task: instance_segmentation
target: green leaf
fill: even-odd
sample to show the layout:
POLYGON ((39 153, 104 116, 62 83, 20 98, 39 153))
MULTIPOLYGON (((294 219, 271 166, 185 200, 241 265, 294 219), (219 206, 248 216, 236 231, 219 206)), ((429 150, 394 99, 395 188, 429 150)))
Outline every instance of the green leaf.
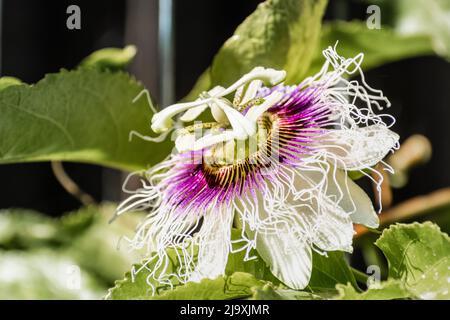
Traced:
POLYGON ((399 34, 412 35, 421 34, 427 36, 431 39, 433 48, 436 53, 449 59, 450 57, 450 25, 449 21, 450 7, 450 1, 446 0, 397 0, 392 4, 385 0, 380 2, 384 7, 388 5, 394 7, 394 25, 399 34))
POLYGON ((449 291, 450 287, 450 240, 447 234, 441 232, 439 227, 429 222, 421 224, 417 223, 409 224, 396 224, 385 230, 382 235, 374 244, 381 249, 388 260, 389 270, 389 278, 401 280, 410 293, 416 297, 424 299, 450 299, 449 291))
POLYGON ((82 69, 74 71, 63 71, 57 74, 50 74, 33 86, 26 85, 12 86, 0 91, 0 163, 7 163, 58 160, 86 162, 128 170, 139 170, 163 160, 171 150, 170 144, 147 142, 135 137, 129 142, 129 134, 133 129, 145 135, 150 132, 149 124, 152 114, 144 96, 132 104, 133 99, 144 89, 141 85, 124 73, 103 72, 95 69, 82 69))
MULTIPOLYGON (((156 262, 152 261, 144 265, 140 264, 134 265, 131 271, 126 273, 123 280, 116 281, 114 288, 110 289, 107 298, 116 300, 127 299, 154 299, 159 295, 163 295, 167 291, 172 291, 168 285, 160 284, 151 277, 149 270, 153 269, 156 262)), ((221 281, 227 282, 226 277, 233 275, 236 272, 245 273, 257 280, 256 276, 273 278, 265 265, 261 260, 244 262, 242 253, 229 254, 229 260, 226 269, 226 276, 222 279, 208 280, 201 281, 206 287, 220 285, 221 281)), ((179 260, 175 249, 170 248, 166 251, 169 257, 169 262, 166 268, 166 274, 175 273, 180 267, 179 260)), ((197 288, 197 284, 191 284, 189 283, 181 286, 182 287, 187 286, 187 289, 180 289, 181 294, 183 294, 192 287, 197 288)), ((180 283, 176 277, 172 277, 171 280, 174 287, 178 290, 180 283)), ((233 237, 237 236, 241 232, 233 228, 233 237)), ((221 293, 210 293, 216 295, 221 293)))
POLYGON ((184 285, 176 287, 174 290, 166 291, 161 295, 156 297, 156 299, 173 300, 224 300, 244 298, 252 295, 252 288, 262 286, 263 282, 257 279, 251 274, 241 272, 237 272, 230 275, 226 275, 213 280, 209 279, 204 279, 199 282, 189 282, 184 285))
POLYGON ((380 283, 378 287, 371 287, 366 291, 361 293, 357 292, 353 286, 349 284, 345 285, 339 283, 336 288, 340 294, 335 299, 342 300, 384 300, 403 299, 410 298, 411 296, 410 292, 407 290, 402 282, 397 280, 391 280, 380 283))
POLYGON ((67 213, 57 220, 56 220, 59 233, 58 236, 63 243, 72 243, 75 238, 81 237, 92 227, 96 228, 98 226, 95 224, 101 224, 100 220, 105 220, 103 216, 103 211, 111 210, 110 214, 112 215, 113 213, 112 205, 106 205, 98 206, 91 205, 93 206, 84 207, 76 211, 67 213))
MULTIPOLYGON (((156 261, 132 265, 131 271, 127 272, 122 280, 115 281, 114 287, 109 290, 106 299, 117 300, 138 299, 136 300, 153 299, 155 295, 162 294, 164 291, 172 289, 169 285, 159 284, 150 274, 150 270, 154 268, 156 261)), ((169 249, 166 251, 169 258, 169 262, 166 267, 166 273, 168 274, 175 273, 179 267, 179 261, 177 257, 177 252, 173 249, 169 249)), ((171 277, 172 286, 178 286, 180 283, 176 277, 171 277)))
MULTIPOLYGON (((297 291, 278 287, 269 282, 258 279, 252 274, 243 272, 236 272, 213 279, 204 279, 199 282, 190 282, 180 285, 175 285, 172 289, 167 286, 152 289, 148 282, 155 286, 155 282, 149 276, 148 269, 144 268, 137 273, 131 272, 127 273, 124 280, 117 281, 115 287, 110 289, 106 298, 114 300, 142 299, 147 300, 223 300, 236 299, 265 300, 301 300, 322 299, 322 297, 308 292, 297 291)), ((136 268, 140 268, 139 264, 136 268)))
MULTIPOLYGON (((116 281, 116 285, 111 291, 111 297, 115 299, 123 299, 127 297, 136 297, 139 299, 143 298, 148 299, 151 294, 151 290, 150 285, 154 287, 156 293, 160 294, 170 288, 166 285, 162 285, 152 278, 147 278, 150 270, 154 268, 155 262, 150 262, 144 268, 142 264, 135 264, 131 271, 126 274, 123 280, 116 281), (135 281, 131 281, 134 277, 135 281)), ((271 273, 263 260, 253 250, 252 255, 257 258, 249 261, 244 261, 244 252, 229 253, 228 262, 226 267, 225 274, 229 276, 237 272, 248 273, 255 277, 255 279, 269 281, 277 284, 281 283, 271 273)), ((167 252, 170 262, 167 266, 166 273, 170 274, 180 268, 179 260, 174 249, 168 249, 167 252)), ((237 239, 242 231, 233 228, 232 233, 232 238, 237 239)), ((180 285, 178 279, 172 276, 172 281, 174 286, 180 285)))
POLYGON ((324 58, 321 51, 329 46, 334 46, 338 41, 337 52, 344 57, 353 57, 360 53, 364 53, 364 58, 362 66, 363 70, 374 68, 383 64, 407 58, 424 55, 433 54, 432 44, 429 37, 425 35, 403 35, 399 34, 394 30, 386 26, 381 29, 368 29, 365 22, 357 21, 346 22, 344 21, 333 21, 323 25, 320 43, 315 54, 314 59, 308 72, 309 75, 314 74, 320 70, 324 62, 324 58))
POLYGON ((198 283, 190 282, 182 286, 178 286, 174 290, 166 291, 161 295, 154 298, 156 299, 175 300, 219 300, 240 299, 245 298, 249 300, 308 300, 321 299, 321 297, 307 292, 286 289, 275 287, 272 283, 256 279, 252 274, 240 272, 236 272, 230 275, 226 275, 213 280, 209 279, 205 279, 198 283))
POLYGON ((80 66, 85 67, 97 68, 102 70, 106 70, 106 69, 115 71, 119 70, 123 70, 132 61, 135 56, 137 51, 136 47, 132 45, 129 45, 124 48, 104 48, 94 52, 81 61, 80 66))
POLYGON ((311 61, 319 38, 322 17, 327 3, 327 0, 268 0, 261 4, 257 8, 236 30, 233 36, 225 42, 215 57, 209 71, 203 74, 194 88, 192 93, 187 98, 192 99, 200 92, 217 85, 227 86, 255 67, 261 66, 287 70, 287 76, 286 83, 291 84, 296 83, 303 79, 311 61))
POLYGON ((252 287, 252 296, 248 300, 321 300, 325 298, 322 296, 308 292, 274 287, 271 283, 267 283, 262 286, 252 287))
POLYGON ((19 85, 23 83, 18 79, 14 77, 10 77, 6 76, 0 78, 0 90, 2 90, 10 86, 17 85, 19 85))
POLYGON ((335 285, 341 283, 351 283, 356 289, 357 286, 355 278, 348 264, 345 259, 343 252, 334 251, 336 252, 327 252, 327 256, 324 256, 314 252, 313 257, 313 266, 311 278, 307 288, 314 293, 319 292, 332 294, 335 293, 335 285))
MULTIPOLYGON (((272 275, 269 267, 265 262, 258 254, 256 250, 252 250, 250 254, 251 257, 255 257, 251 260, 245 262, 245 250, 229 254, 226 268, 225 272, 228 276, 236 272, 244 272, 249 273, 256 277, 257 279, 262 280, 269 281, 275 284, 279 284, 281 282, 272 275)), ((239 229, 234 229, 233 227, 232 231, 231 236, 233 240, 240 239, 242 231, 239 229)))
POLYGON ((104 299, 117 300, 148 300, 152 298, 153 292, 152 288, 147 282, 147 278, 148 274, 146 269, 141 270, 140 271, 141 266, 139 263, 133 266, 131 271, 125 273, 125 275, 123 279, 115 281, 114 287, 110 288, 107 295, 104 299), (137 274, 135 270, 140 270, 137 274))
POLYGON ((321 295, 303 291, 297 291, 273 285, 272 283, 255 278, 253 274, 242 272, 236 272, 213 279, 204 279, 199 282, 191 282, 181 285, 177 285, 172 289, 166 287, 162 290, 152 290, 147 281, 154 283, 148 276, 147 269, 143 269, 132 277, 131 273, 127 273, 125 279, 116 282, 116 286, 109 291, 107 299, 120 300, 136 299, 155 300, 221 300, 236 299, 263 300, 313 300, 324 299, 321 295), (130 280, 134 277, 134 281, 130 280))

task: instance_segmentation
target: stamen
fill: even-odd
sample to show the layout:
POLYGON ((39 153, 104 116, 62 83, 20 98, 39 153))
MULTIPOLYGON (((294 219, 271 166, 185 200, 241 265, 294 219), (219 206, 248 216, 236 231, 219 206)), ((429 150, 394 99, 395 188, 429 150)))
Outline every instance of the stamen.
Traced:
MULTIPOLYGON (((206 94, 210 97, 205 98, 201 98, 193 102, 187 103, 180 103, 169 106, 153 116, 151 128, 157 133, 163 132, 169 129, 173 124, 172 118, 177 114, 190 109, 196 108, 193 115, 197 115, 213 103, 220 107, 221 110, 225 112, 229 120, 230 115, 235 118, 239 117, 238 115, 231 112, 228 107, 233 105, 223 98, 224 97, 253 80, 261 80, 271 85, 275 85, 284 80, 287 72, 271 69, 267 69, 260 67, 256 67, 249 73, 244 76, 228 88, 224 90, 218 86, 206 94)), ((245 124, 245 120, 240 119, 240 126, 233 127, 233 129, 237 130, 237 136, 245 138, 243 132, 239 129, 243 126, 248 133, 252 132, 251 126, 245 124)), ((192 115, 188 115, 183 119, 191 119, 192 115)), ((235 125, 237 124, 235 119, 235 125)))
POLYGON ((240 103, 241 104, 248 104, 251 100, 255 98, 258 92, 262 86, 263 85, 263 81, 259 80, 255 80, 251 82, 250 82, 240 103))
POLYGON ((255 105, 259 105, 263 103, 264 101, 264 99, 262 98, 253 98, 253 99, 249 101, 245 104, 237 105, 237 110, 242 113, 250 107, 255 105))
POLYGON ((275 91, 265 98, 263 103, 259 105, 254 106, 247 112, 246 117, 250 121, 254 122, 265 112, 270 108, 280 101, 284 95, 284 93, 276 91, 275 91))
POLYGON ((220 128, 221 127, 218 123, 214 122, 208 122, 206 123, 198 123, 182 128, 177 131, 177 134, 181 135, 191 133, 197 130, 202 129, 220 128))
MULTIPOLYGON (((184 122, 189 122, 194 120, 204 111, 209 107, 212 107, 211 104, 206 104, 187 110, 180 118, 180 120, 184 122)), ((226 89, 220 86, 217 86, 210 90, 211 91, 201 93, 198 100, 206 99, 211 98, 218 95, 223 91, 226 89)), ((218 121, 217 118, 216 121, 218 121)))

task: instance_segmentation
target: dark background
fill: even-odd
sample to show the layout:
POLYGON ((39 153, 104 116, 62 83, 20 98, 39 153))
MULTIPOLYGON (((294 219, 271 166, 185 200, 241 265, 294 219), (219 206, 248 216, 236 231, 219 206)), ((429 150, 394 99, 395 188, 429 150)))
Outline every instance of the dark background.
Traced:
MULTIPOLYGON (((98 0, 94 1, 34 0, 3 0, 1 23, 2 34, 1 43, 1 76, 14 76, 28 83, 36 83, 47 73, 56 72, 61 68, 73 69, 89 52, 105 47, 126 45, 127 10, 138 0, 98 0), (81 30, 67 30, 66 25, 66 7, 75 3, 81 7, 81 30)), ((382 89, 394 105, 389 112, 397 117, 396 131, 400 134, 403 140, 414 133, 422 133, 431 140, 434 152, 432 160, 428 164, 413 171, 408 185, 394 194, 396 202, 415 195, 427 193, 450 184, 450 153, 449 148, 450 126, 449 90, 450 76, 450 64, 436 57, 425 57, 405 60, 387 65, 367 73, 367 80, 373 87, 382 89)), ((187 93, 203 70, 210 64, 214 54, 242 20, 255 9, 260 1, 224 0, 176 0, 174 9, 175 37, 175 92, 178 99, 187 93)), ((18 207, 31 208, 55 216, 80 207, 80 203, 65 192, 53 176, 49 163, 0 165, 0 208, 18 207)), ((119 192, 111 193, 105 189, 120 189, 120 174, 112 170, 84 164, 65 164, 66 170, 77 183, 97 200, 118 200, 119 192)), ((364 18, 366 7, 351 1, 336 1, 331 1, 326 14, 326 19, 341 19, 364 18)), ((152 84, 146 83, 145 72, 158 72, 156 67, 152 70, 141 70, 135 75, 151 88, 152 84)), ((151 41, 151 31, 140 28, 139 33, 151 41)), ((157 21, 147 21, 151 24, 157 25, 157 21)), ((131 71, 140 69, 135 66, 131 71)))

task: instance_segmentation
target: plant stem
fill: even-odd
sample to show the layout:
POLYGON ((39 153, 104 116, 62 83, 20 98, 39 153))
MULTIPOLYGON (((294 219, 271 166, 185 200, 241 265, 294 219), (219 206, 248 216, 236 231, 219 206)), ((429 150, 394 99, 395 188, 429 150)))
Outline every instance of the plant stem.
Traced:
MULTIPOLYGON (((379 217, 380 219, 380 227, 381 227, 400 221, 414 218, 444 207, 450 206, 450 189, 449 187, 437 190, 429 194, 412 198, 401 203, 381 213, 379 217)), ((358 238, 368 233, 370 230, 358 224, 355 228, 357 233, 355 237, 358 238)))
POLYGON ((52 169, 55 176, 58 181, 66 191, 76 198, 84 205, 91 205, 96 203, 93 197, 86 193, 69 177, 65 171, 61 162, 59 161, 52 161, 51 164, 52 169))
POLYGON ((363 284, 366 284, 369 277, 368 276, 368 275, 363 272, 356 269, 352 267, 350 267, 352 272, 355 277, 356 281, 363 284))

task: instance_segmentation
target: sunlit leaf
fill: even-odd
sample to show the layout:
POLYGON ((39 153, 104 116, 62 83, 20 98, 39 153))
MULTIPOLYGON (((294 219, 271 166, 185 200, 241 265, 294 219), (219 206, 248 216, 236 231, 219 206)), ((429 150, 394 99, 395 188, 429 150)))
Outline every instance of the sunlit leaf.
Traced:
POLYGON ((369 29, 365 22, 359 21, 334 21, 323 24, 320 43, 315 54, 314 59, 308 72, 309 75, 314 74, 320 70, 324 62, 324 58, 322 54, 322 50, 337 43, 337 52, 344 57, 354 57, 360 53, 364 53, 364 58, 362 66, 363 70, 367 70, 388 63, 412 57, 424 55, 433 54, 432 44, 429 37, 422 35, 401 35, 391 28, 384 26, 380 29, 369 29))
POLYGON ((174 300, 223 300, 243 298, 248 297, 252 295, 252 288, 262 286, 263 282, 257 279, 251 274, 241 272, 237 272, 227 276, 219 277, 215 279, 204 279, 199 282, 189 282, 185 285, 176 287, 174 290, 170 290, 157 297, 157 299, 174 300))
POLYGON ((339 293, 338 297, 335 299, 344 300, 384 300, 403 299, 410 298, 411 296, 410 292, 407 290, 402 282, 397 280, 391 280, 384 282, 380 283, 378 286, 369 288, 369 289, 363 292, 357 292, 353 286, 349 284, 345 285, 341 284, 337 285, 337 289, 339 293))
POLYGON ((350 283, 355 287, 357 287, 355 278, 349 266, 344 257, 343 252, 334 252, 327 252, 326 257, 317 253, 313 253, 313 266, 311 278, 307 288, 308 288, 313 292, 334 293, 336 284, 343 283, 350 283))
POLYGON ((143 134, 152 134, 149 125, 152 113, 144 96, 132 104, 133 99, 143 90, 143 86, 122 72, 102 72, 95 69, 81 69, 74 71, 63 71, 57 74, 48 75, 34 86, 24 85, 12 86, 0 91, 0 163, 58 160, 75 161, 93 163, 128 170, 143 169, 162 160, 171 150, 170 143, 157 143, 147 142, 135 137, 129 142, 130 131, 135 130, 143 134))
POLYGON ((193 99, 201 92, 216 85, 226 86, 237 80, 241 76, 257 66, 262 66, 287 70, 287 83, 296 83, 303 79, 315 52, 319 37, 322 17, 327 3, 325 0, 268 0, 261 4, 257 8, 236 30, 233 36, 226 41, 215 57, 211 67, 202 75, 192 91, 186 99, 193 99))
POLYGON ((252 300, 321 300, 325 298, 318 294, 314 294, 309 292, 303 291, 294 290, 285 288, 279 288, 275 287, 270 283, 260 286, 252 288, 252 296, 247 299, 252 300))
POLYGON ((101 69, 116 70, 120 70, 124 69, 127 65, 131 63, 136 54, 137 50, 135 46, 130 45, 123 48, 104 48, 94 52, 85 58, 80 64, 80 66, 85 67, 91 67, 101 69))
POLYGON ((396 30, 401 34, 408 35, 420 34, 428 36, 432 42, 433 48, 437 54, 450 58, 450 1, 446 0, 397 0, 394 4, 395 12, 394 23, 396 30))
POLYGON ((428 222, 421 224, 417 223, 409 224, 400 224, 394 225, 384 231, 381 237, 374 243, 382 250, 388 261, 389 267, 389 278, 401 280, 412 295, 419 298, 426 299, 449 299, 450 281, 450 240, 447 234, 441 232, 438 226, 428 222))
POLYGON ((10 77, 6 76, 0 78, 0 90, 2 90, 10 86, 17 85, 19 85, 23 83, 18 79, 14 77, 10 77))

